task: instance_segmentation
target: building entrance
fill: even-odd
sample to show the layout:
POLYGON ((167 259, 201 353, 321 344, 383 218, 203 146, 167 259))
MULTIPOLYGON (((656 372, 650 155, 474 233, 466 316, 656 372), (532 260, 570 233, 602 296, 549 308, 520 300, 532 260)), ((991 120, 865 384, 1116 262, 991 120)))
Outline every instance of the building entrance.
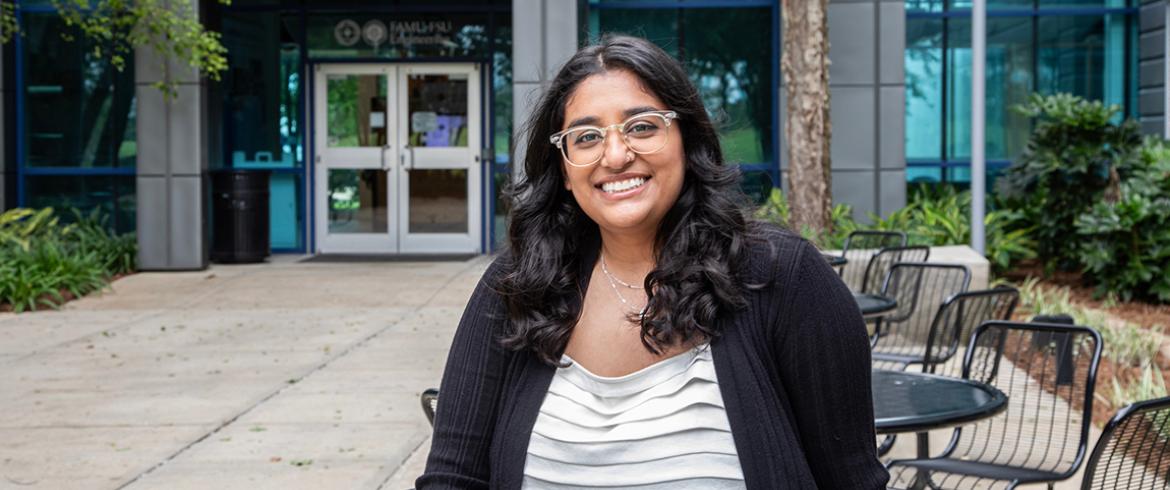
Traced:
POLYGON ((317 253, 479 253, 482 215, 481 136, 481 88, 478 64, 381 63, 377 64, 318 64, 314 69, 314 130, 315 224, 317 253))

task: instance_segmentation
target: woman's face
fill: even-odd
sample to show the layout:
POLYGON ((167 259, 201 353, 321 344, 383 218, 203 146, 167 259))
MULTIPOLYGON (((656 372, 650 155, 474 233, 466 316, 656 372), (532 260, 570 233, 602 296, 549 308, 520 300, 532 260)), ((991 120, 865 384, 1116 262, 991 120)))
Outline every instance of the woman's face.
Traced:
MULTIPOLYGON (((666 145, 656 152, 642 154, 632 152, 616 129, 607 132, 604 142, 604 153, 596 164, 586 167, 576 167, 563 162, 566 187, 586 214, 604 230, 611 232, 653 232, 680 195, 684 177, 684 150, 677 119, 667 129, 666 145)), ((621 123, 631 116, 642 112, 671 110, 643 86, 641 80, 634 74, 625 70, 611 70, 605 73, 593 75, 580 82, 568 99, 565 109, 565 122, 561 130, 580 125, 603 127, 621 123)))

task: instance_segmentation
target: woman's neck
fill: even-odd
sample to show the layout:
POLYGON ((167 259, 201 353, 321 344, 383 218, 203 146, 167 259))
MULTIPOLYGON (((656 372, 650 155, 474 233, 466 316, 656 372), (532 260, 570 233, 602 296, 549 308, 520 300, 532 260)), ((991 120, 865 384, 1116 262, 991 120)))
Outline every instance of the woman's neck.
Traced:
POLYGON ((620 274, 623 279, 640 281, 655 267, 654 252, 654 237, 642 234, 613 233, 601 230, 601 255, 610 271, 620 274))

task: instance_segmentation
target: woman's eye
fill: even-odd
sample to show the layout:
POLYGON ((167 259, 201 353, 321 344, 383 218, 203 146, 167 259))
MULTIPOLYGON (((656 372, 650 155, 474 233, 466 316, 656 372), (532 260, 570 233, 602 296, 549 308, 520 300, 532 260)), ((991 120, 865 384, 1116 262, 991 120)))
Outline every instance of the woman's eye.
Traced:
POLYGON ((650 132, 658 129, 657 126, 647 122, 637 122, 627 129, 627 134, 634 134, 650 132))
POLYGON ((593 132, 585 132, 577 135, 573 140, 574 144, 581 145, 593 143, 601 139, 597 133, 593 132))

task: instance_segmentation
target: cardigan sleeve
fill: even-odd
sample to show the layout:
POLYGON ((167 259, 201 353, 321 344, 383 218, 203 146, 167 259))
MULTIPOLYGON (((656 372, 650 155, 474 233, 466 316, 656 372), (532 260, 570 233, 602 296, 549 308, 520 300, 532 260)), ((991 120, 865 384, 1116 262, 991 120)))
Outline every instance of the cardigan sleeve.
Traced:
POLYGON ((488 488, 490 480, 490 461, 489 454, 498 413, 505 368, 509 353, 497 341, 506 315, 502 299, 490 286, 498 276, 500 267, 498 258, 487 270, 475 289, 465 309, 451 345, 441 383, 435 416, 431 448, 424 473, 414 482, 417 489, 469 489, 488 488))
POLYGON ((801 240, 794 251, 794 260, 784 261, 790 268, 779 287, 788 291, 782 294, 782 308, 773 338, 778 373, 787 391, 803 451, 819 488, 848 489, 884 488, 889 478, 888 472, 877 458, 872 401, 870 347, 864 322, 849 290, 823 258, 818 250, 806 241, 801 240))

